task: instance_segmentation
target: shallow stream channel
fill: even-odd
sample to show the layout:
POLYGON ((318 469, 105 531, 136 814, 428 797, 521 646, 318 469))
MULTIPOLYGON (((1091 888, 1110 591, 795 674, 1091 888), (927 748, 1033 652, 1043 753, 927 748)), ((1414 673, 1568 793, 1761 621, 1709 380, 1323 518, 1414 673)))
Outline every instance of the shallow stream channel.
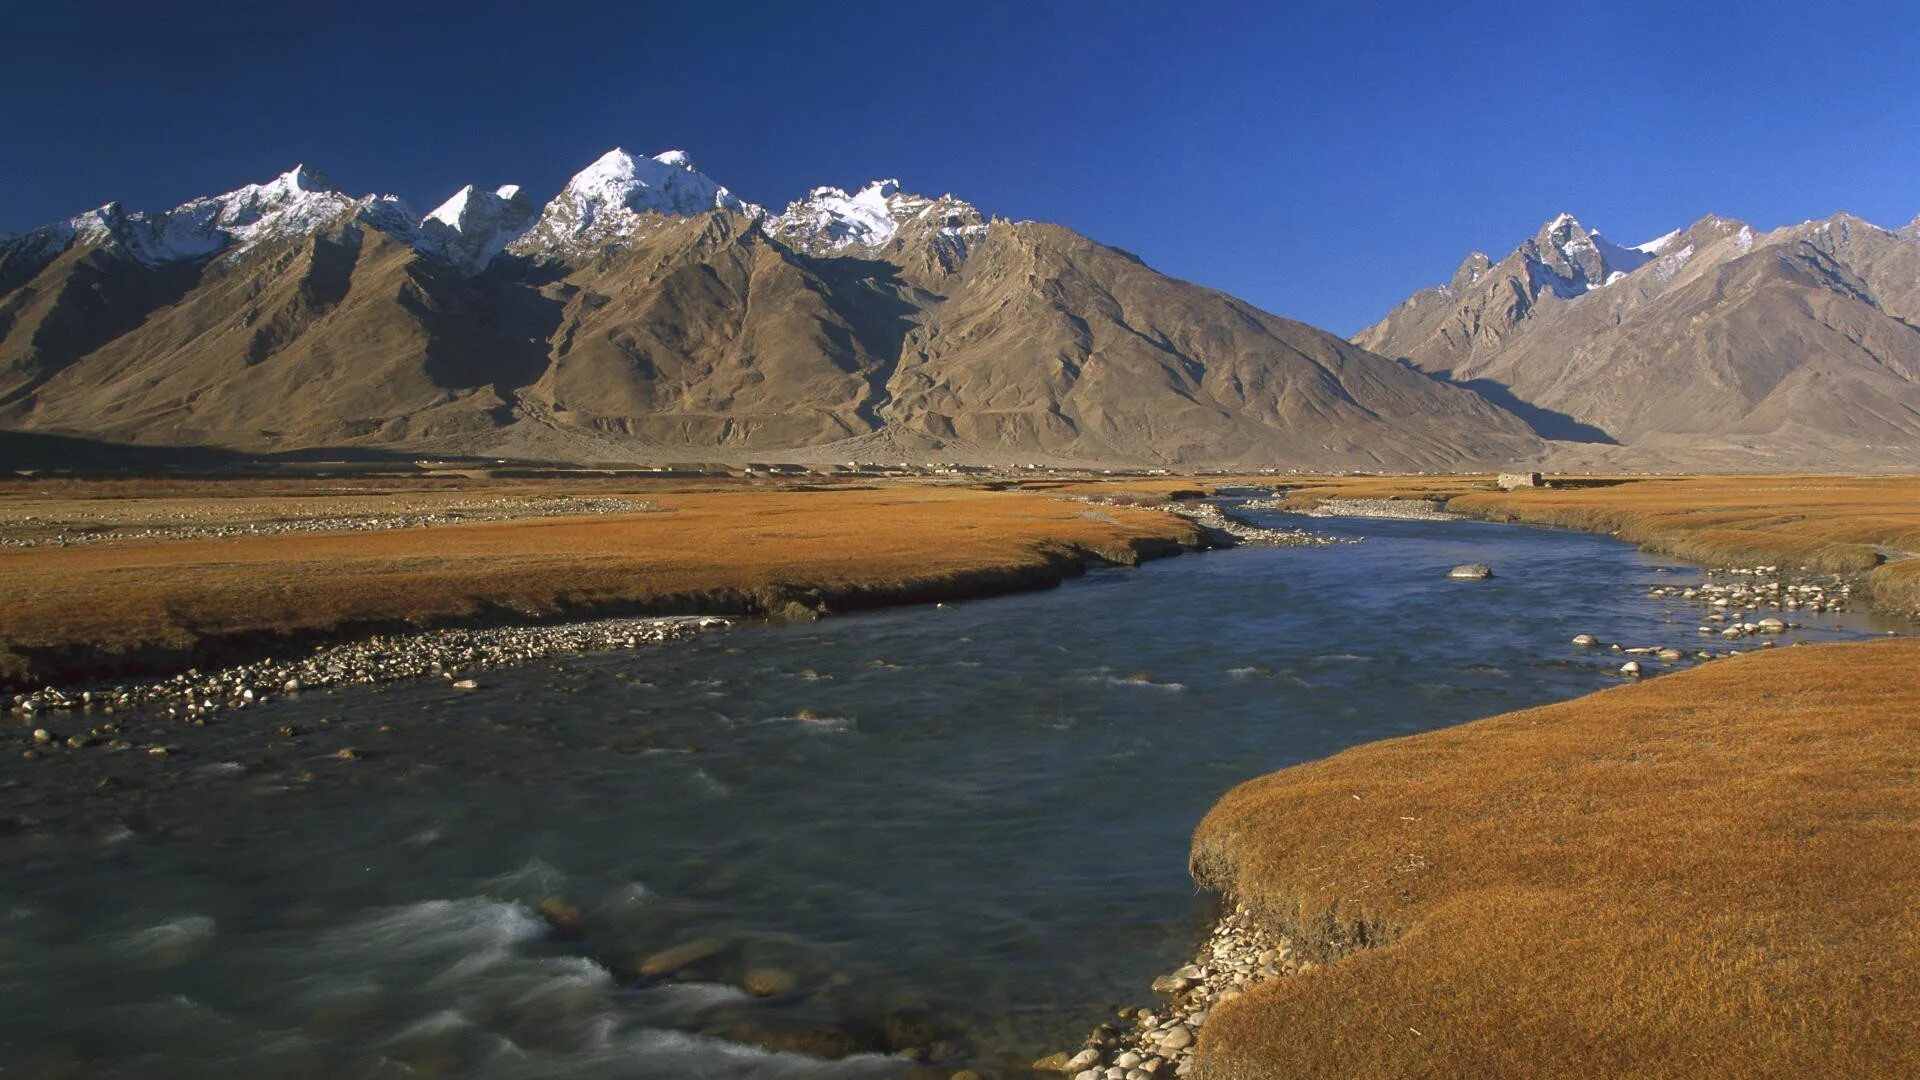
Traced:
MULTIPOLYGON (((1364 540, 1325 547, 1233 549, 1096 572, 1047 592, 703 634, 661 647, 568 657, 482 673, 470 692, 435 679, 294 695, 196 730, 169 759, 128 762, 82 786, 54 761, 0 763, 0 1076, 105 1077, 743 1077, 1025 1075, 1024 1063, 1078 1041, 1119 1004, 1143 1004, 1152 977, 1186 962, 1216 911, 1185 875, 1190 830, 1234 783, 1360 743, 1437 728, 1616 685, 1621 655, 1569 644, 1578 632, 1609 642, 1701 648, 1689 600, 1648 598, 1649 587, 1700 580, 1700 571, 1595 535, 1461 521, 1313 519, 1250 511, 1248 519, 1364 540), (1489 563, 1491 581, 1449 580, 1451 565, 1489 563)), ((1867 615, 1802 614, 1780 645, 1881 631, 1867 615)))

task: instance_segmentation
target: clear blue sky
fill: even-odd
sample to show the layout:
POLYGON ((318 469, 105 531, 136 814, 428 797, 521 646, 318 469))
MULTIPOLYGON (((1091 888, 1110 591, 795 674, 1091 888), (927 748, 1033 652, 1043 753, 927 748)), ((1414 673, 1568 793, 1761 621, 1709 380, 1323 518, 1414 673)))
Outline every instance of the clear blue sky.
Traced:
POLYGON ((1444 278, 1469 249, 1504 252, 1562 209, 1622 242, 1638 242, 1712 211, 1769 227, 1846 208, 1881 224, 1902 225, 1920 210, 1920 3, 1572 3, 1211 5, 1206 3, 856 4, 261 4, 7 4, 0 98, 0 229, 19 230, 118 198, 131 208, 160 208, 309 163, 354 192, 393 191, 424 212, 463 183, 521 183, 542 200, 605 148, 688 149, 703 170, 749 199, 776 207, 814 187, 896 174, 914 191, 958 193, 992 214, 1055 221, 1139 254, 1158 268, 1345 334, 1362 327, 1414 289, 1444 278))

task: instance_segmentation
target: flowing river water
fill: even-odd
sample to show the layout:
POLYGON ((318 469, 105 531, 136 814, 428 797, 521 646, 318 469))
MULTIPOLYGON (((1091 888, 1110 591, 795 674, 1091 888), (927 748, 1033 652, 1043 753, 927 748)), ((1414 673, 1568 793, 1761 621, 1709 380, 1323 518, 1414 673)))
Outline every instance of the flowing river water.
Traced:
MULTIPOLYGON (((1594 535, 1466 522, 1315 519, 1308 527, 1365 541, 1322 548, 1243 548, 1094 573, 1053 591, 776 627, 740 627, 657 649, 577 656, 483 674, 470 694, 431 680, 296 696, 199 730, 164 767, 177 782, 73 790, 9 761, 0 776, 0 1076, 946 1077, 965 1064, 990 1073, 1067 1046, 1188 956, 1214 912, 1184 874, 1189 833, 1214 800, 1236 782, 1366 741, 1428 730, 1614 685, 1620 656, 1569 646, 1570 636, 1697 648, 1695 611, 1646 597, 1646 586, 1698 579, 1699 571, 1594 535), (1450 581, 1446 568, 1469 560, 1493 565, 1493 581, 1450 581), (748 1044, 866 1053, 829 1063, 748 1044)), ((1880 629, 1868 615, 1806 615, 1796 641, 1856 636, 1880 629)))

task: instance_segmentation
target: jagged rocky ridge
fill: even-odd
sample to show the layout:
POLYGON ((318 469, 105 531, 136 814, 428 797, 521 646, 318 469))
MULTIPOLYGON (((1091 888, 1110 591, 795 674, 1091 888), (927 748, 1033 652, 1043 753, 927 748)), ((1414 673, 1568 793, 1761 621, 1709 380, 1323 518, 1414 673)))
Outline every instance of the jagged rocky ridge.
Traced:
POLYGON ((1497 263, 1478 251, 1467 257, 1448 283, 1416 294, 1353 339, 1357 344, 1474 389, 1528 419, 1542 435, 1566 441, 1554 454, 1556 462, 1850 468, 1909 467, 1920 459, 1920 228, 1886 229, 1845 213, 1769 231, 1712 214, 1645 244, 1621 248, 1562 214, 1497 263))
POLYGON ((0 427, 93 440, 260 451, 312 447, 372 447, 594 461, 768 458, 1451 467, 1527 460, 1542 448, 1527 426, 1500 408, 1322 332, 1151 270, 1136 258, 1056 226, 991 219, 955 196, 920 197, 882 180, 853 193, 821 187, 776 215, 737 197, 676 151, 645 159, 615 149, 592 163, 540 209, 517 188, 465 188, 423 218, 391 196, 351 197, 308 168, 154 215, 107 207, 0 242, 0 427))

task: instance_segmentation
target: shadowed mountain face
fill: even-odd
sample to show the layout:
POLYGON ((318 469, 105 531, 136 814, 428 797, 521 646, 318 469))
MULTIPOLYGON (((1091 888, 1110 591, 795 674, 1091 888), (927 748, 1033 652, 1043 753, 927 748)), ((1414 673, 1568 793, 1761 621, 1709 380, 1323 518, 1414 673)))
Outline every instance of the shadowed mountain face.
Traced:
POLYGON ((537 215, 516 188, 465 189, 423 220, 387 197, 347 198, 307 169, 155 216, 110 207, 0 243, 0 427, 125 443, 274 451, 331 445, 599 460, 722 459, 1028 461, 1444 468, 1531 460, 1544 446, 1523 421, 1485 400, 1324 333, 1151 270, 1135 258, 1058 227, 987 219, 959 199, 912 196, 885 180, 852 194, 824 187, 776 216, 734 197, 676 152, 642 160, 615 150, 592 164, 537 215))
POLYGON ((1521 416, 1548 438, 1624 446, 1624 451, 1561 449, 1612 461, 1869 467, 1920 461, 1920 229, 1888 230, 1842 214, 1762 234, 1736 221, 1711 217, 1636 248, 1617 248, 1563 216, 1497 264, 1476 253, 1447 285, 1421 292, 1354 338, 1357 343, 1483 393, 1521 416))

